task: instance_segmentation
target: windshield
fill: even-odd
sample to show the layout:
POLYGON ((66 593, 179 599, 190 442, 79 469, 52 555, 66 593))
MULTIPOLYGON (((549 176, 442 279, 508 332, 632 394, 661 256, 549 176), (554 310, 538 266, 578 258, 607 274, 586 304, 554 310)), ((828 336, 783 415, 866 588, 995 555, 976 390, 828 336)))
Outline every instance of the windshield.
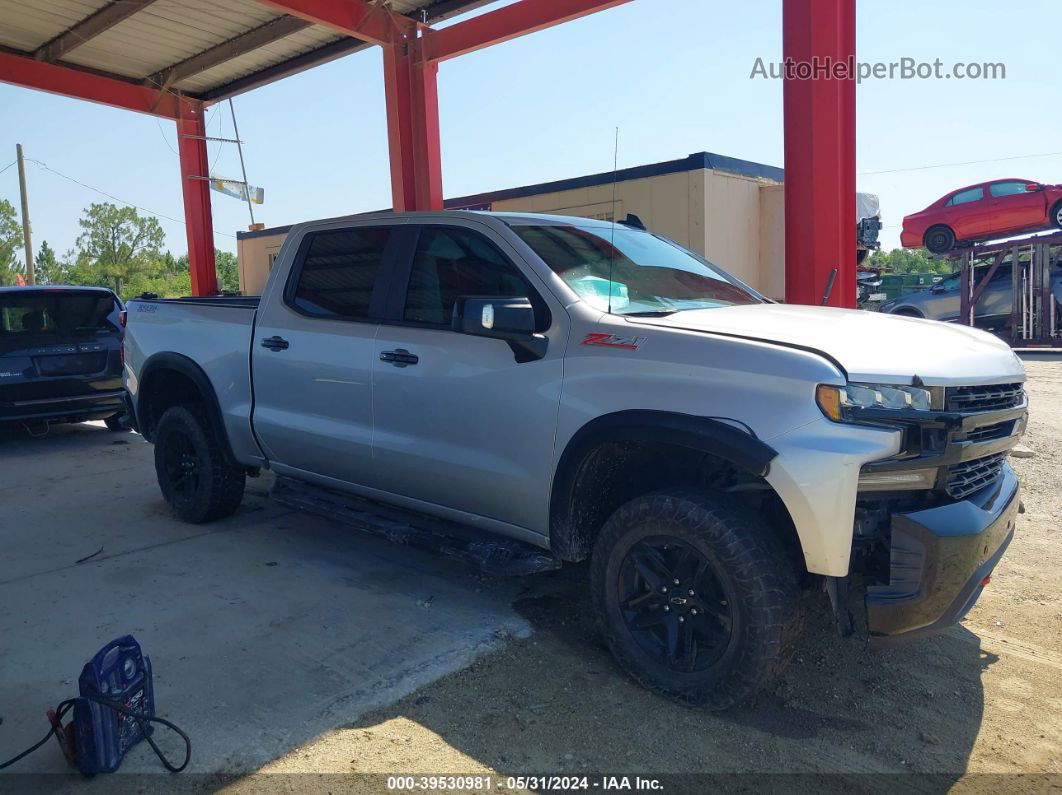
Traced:
POLYGON ((672 243, 647 232, 621 227, 584 227, 561 225, 514 225, 513 229, 580 298, 596 308, 621 315, 646 314, 668 314, 679 311, 761 303, 761 299, 715 266, 672 243))
POLYGON ((119 332, 120 328, 116 325, 115 300, 111 294, 94 291, 43 291, 28 289, 21 289, 0 294, 0 348, 43 337, 65 339, 72 336, 91 335, 100 332, 119 332))

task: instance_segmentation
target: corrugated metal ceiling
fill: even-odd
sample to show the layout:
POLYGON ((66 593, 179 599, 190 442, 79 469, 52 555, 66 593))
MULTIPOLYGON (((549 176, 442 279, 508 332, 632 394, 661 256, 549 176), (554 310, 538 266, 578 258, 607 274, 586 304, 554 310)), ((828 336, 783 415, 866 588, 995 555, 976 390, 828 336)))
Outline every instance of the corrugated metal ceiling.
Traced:
MULTIPOLYGON (((61 47, 57 62, 214 99, 358 49, 360 43, 329 28, 299 22, 251 0, 35 0, 0 0, 0 48, 31 56, 47 44, 61 47), (111 18, 96 31, 84 26, 93 16, 111 18), (251 31, 255 40, 253 50, 233 40, 251 31)), ((484 0, 378 0, 396 12, 406 14, 422 10, 432 18, 482 4, 484 0)), ((50 60, 42 50, 37 58, 50 60)))

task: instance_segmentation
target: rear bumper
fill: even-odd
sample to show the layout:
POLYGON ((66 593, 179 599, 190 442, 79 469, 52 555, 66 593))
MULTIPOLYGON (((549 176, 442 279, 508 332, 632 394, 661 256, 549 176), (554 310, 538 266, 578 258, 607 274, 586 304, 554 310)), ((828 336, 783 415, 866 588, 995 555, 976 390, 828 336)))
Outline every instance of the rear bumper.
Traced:
POLYGON ((57 421, 62 422, 73 422, 105 418, 125 411, 127 406, 124 390, 117 390, 81 395, 29 400, 0 402, 0 423, 7 422, 57 421))
POLYGON ((962 619, 980 596, 984 579, 990 575, 1012 539, 1020 501, 1018 482, 1009 464, 1005 464, 996 482, 964 500, 928 509, 893 515, 891 524, 890 584, 868 587, 866 597, 868 626, 872 641, 881 642, 926 636, 945 630, 962 619))
POLYGON ((901 246, 905 248, 912 248, 921 247, 923 244, 922 235, 904 229, 901 233, 900 238, 901 246))

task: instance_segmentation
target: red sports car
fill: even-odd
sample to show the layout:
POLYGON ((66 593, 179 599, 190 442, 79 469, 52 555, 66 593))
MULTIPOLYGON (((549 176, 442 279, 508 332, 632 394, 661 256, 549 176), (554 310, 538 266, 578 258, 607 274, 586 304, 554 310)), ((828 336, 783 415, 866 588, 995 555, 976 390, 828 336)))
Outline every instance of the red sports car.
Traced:
POLYGON ((1054 226, 1062 229, 1062 185, 1047 185, 1027 180, 1009 178, 982 183, 951 192, 921 211, 904 218, 900 244, 907 248, 925 246, 931 253, 947 253, 957 245, 1000 238, 1021 233, 1038 231, 1054 226))

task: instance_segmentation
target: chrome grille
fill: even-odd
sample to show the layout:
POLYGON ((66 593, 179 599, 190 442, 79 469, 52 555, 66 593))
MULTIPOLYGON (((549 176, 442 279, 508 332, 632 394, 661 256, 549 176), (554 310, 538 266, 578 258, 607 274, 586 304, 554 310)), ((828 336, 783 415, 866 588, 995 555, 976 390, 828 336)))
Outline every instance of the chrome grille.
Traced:
POLYGON ((962 499, 993 482, 999 475, 1007 454, 1003 453, 952 465, 947 471, 945 489, 952 498, 958 500, 962 499))
POLYGON ((1006 384, 951 387, 946 390, 946 411, 968 412, 987 411, 1012 408, 1021 404, 1023 397, 1023 385, 1019 383, 1006 384))

